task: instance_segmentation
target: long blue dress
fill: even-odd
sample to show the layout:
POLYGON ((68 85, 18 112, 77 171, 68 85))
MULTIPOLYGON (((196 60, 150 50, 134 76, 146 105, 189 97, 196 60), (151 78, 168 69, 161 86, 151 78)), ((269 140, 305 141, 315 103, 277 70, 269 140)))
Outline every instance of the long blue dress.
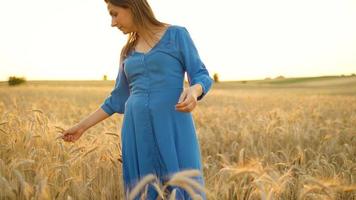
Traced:
MULTIPOLYGON (((212 80, 205 66, 201 60, 197 50, 186 28, 178 25, 170 25, 155 46, 147 53, 132 51, 119 67, 119 71, 114 88, 111 93, 105 100, 101 107, 107 114, 120 113, 124 115, 121 133, 124 187, 127 194, 145 175, 154 174, 163 182, 167 181, 172 174, 187 169, 197 169, 201 171, 202 176, 196 178, 203 186, 204 184, 200 149, 191 112, 181 112, 174 109, 184 88, 184 75, 187 71, 189 85, 201 84, 203 91, 202 95, 198 97, 198 101, 202 100, 212 86, 212 80)), ((177 199, 190 199, 189 195, 181 188, 177 188, 177 199)), ((156 199, 157 194, 151 185, 148 190, 149 199, 156 199)), ((205 200, 206 195, 201 193, 205 200)))

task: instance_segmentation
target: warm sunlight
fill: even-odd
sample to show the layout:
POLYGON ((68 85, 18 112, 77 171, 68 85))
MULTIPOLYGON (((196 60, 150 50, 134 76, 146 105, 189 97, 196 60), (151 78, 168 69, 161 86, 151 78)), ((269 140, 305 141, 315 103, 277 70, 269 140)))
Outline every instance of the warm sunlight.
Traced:
MULTIPOLYGON (((151 4, 158 18, 165 22, 186 26, 193 38, 204 62, 211 73, 218 73, 221 80, 261 79, 281 75, 289 77, 350 74, 356 72, 356 27, 354 23, 356 19, 356 2, 351 0, 307 0, 289 1, 276 0, 230 1, 226 0, 217 2, 199 0, 193 1, 184 0, 178 1, 169 0, 165 1, 151 0, 151 4)), ((100 80, 105 73, 111 79, 116 78, 119 52, 127 37, 116 29, 110 28, 110 19, 103 1, 55 1, 35 0, 33 1, 1 1, 0 6, 0 22, 1 26, 0 43, 0 80, 6 80, 10 75, 23 76, 30 80, 92 79, 100 80)))
POLYGON ((0 7, 0 199, 128 199, 132 200, 147 199, 165 200, 180 199, 223 200, 239 199, 250 200, 263 199, 304 200, 311 199, 356 200, 355 168, 356 132, 356 0, 223 0, 219 1, 187 0, 31 0, 1 1, 0 7), (119 57, 122 48, 123 60, 119 57))

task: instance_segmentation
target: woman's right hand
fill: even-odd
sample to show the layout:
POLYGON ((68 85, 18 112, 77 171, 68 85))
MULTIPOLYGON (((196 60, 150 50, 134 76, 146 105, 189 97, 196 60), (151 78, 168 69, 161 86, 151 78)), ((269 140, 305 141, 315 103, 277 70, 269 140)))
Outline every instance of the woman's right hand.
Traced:
POLYGON ((74 142, 78 140, 85 131, 85 129, 84 129, 78 124, 68 129, 63 132, 62 139, 66 142, 74 142))

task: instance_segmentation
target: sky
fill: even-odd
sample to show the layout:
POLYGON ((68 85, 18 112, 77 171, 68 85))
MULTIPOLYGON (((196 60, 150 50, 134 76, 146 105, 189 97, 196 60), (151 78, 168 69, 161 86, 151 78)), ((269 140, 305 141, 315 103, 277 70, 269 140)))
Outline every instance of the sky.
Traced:
MULTIPOLYGON (((356 73, 356 0, 222 0, 218 1, 194 0, 148 0, 157 18, 161 21, 171 24, 186 26, 199 52, 201 58, 211 75, 218 73, 221 80, 245 80, 271 78, 281 75, 290 77, 336 75, 356 73)), ((119 53, 126 40, 126 36, 117 29, 110 26, 111 22, 104 0, 63 0, 59 1, 49 0, 18 0, 14 1, 0 1, 0 81, 7 80, 9 76, 22 76, 29 80, 101 80, 104 74, 110 79, 115 80, 118 71, 119 53)))

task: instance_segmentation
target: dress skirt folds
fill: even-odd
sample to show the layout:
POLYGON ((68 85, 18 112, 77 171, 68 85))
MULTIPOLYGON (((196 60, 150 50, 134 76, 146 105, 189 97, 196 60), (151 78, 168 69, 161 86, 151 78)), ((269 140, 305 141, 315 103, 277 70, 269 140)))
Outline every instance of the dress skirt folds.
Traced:
MULTIPOLYGON (((187 29, 181 26, 170 25, 155 46, 147 53, 132 51, 119 67, 119 72, 115 82, 115 86, 110 95, 106 98, 101 107, 109 115, 116 113, 124 114, 121 134, 123 167, 122 167, 125 191, 129 193, 138 182, 145 176, 149 174, 154 174, 163 182, 168 180, 175 173, 183 170, 192 169, 200 170, 202 175, 194 178, 204 186, 204 180, 202 170, 201 153, 191 112, 181 112, 174 109, 183 90, 185 73, 187 73, 190 86, 200 84, 203 89, 202 95, 198 97, 198 102, 207 94, 212 85, 212 80, 200 57, 187 29)), ((177 188, 176 199, 191 199, 187 192, 181 188, 177 188)), ((156 199, 157 193, 151 185, 148 189, 148 199, 156 199)), ((205 200, 205 193, 200 193, 205 200)))

